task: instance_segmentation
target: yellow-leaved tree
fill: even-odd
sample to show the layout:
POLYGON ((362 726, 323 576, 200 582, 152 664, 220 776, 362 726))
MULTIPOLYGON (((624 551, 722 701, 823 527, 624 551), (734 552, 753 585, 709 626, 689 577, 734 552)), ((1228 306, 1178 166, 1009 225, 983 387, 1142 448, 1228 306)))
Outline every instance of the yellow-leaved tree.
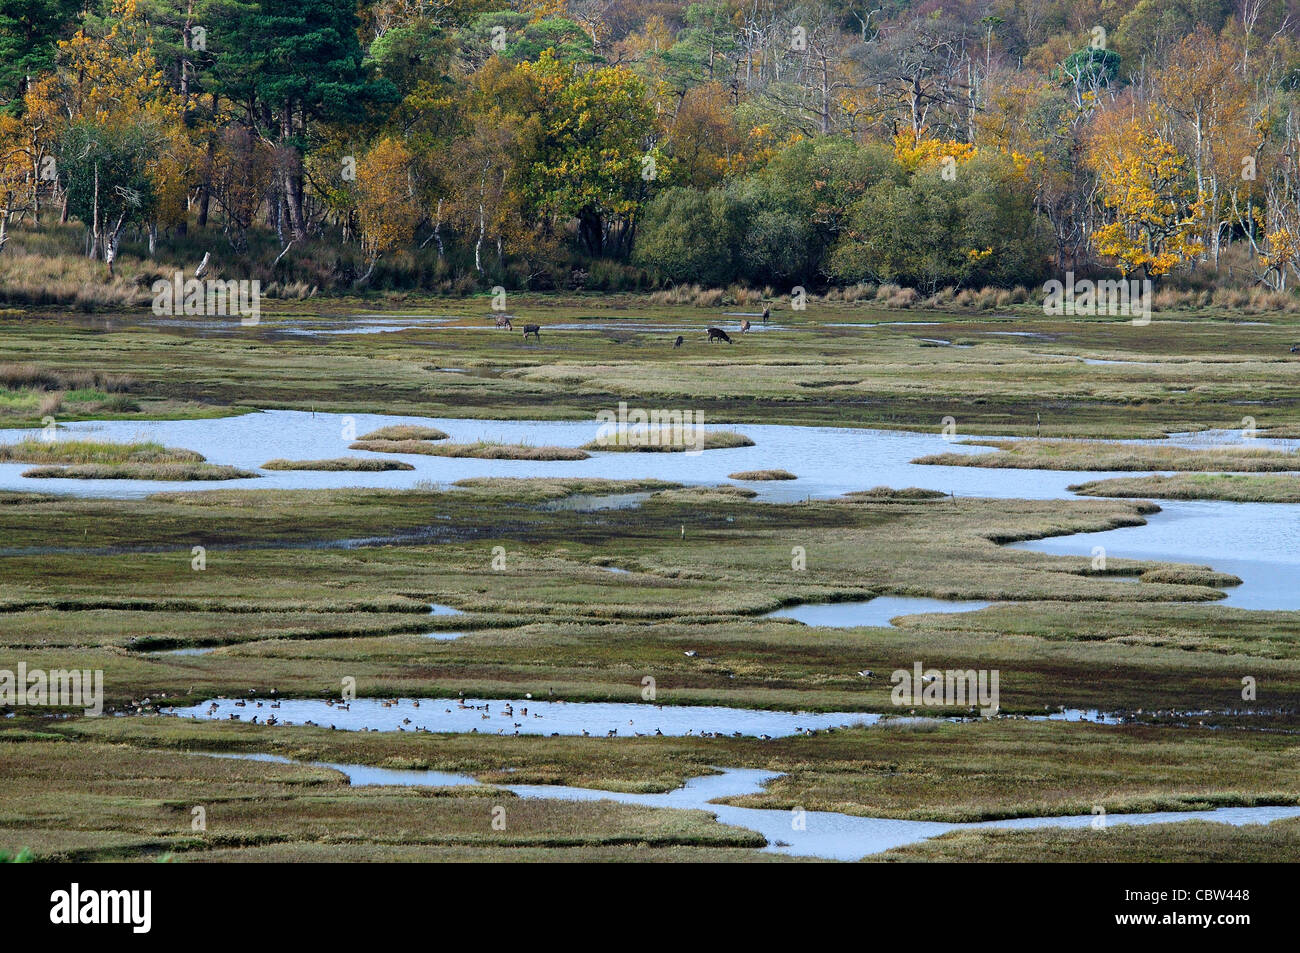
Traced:
POLYGON ((1170 144, 1151 131, 1151 124, 1109 112, 1098 117, 1088 141, 1087 161, 1097 174, 1100 203, 1107 222, 1093 231, 1093 243, 1099 253, 1113 258, 1126 279, 1141 271, 1153 279, 1167 274, 1177 265, 1198 255, 1204 249, 1200 239, 1201 203, 1188 184, 1189 172, 1187 160, 1170 144))
POLYGON ((952 140, 942 140, 928 136, 924 128, 915 136, 911 129, 904 129, 895 134, 893 142, 895 157, 901 167, 910 173, 951 161, 951 169, 974 158, 978 151, 973 144, 952 140))
POLYGON ((409 243, 423 216, 413 188, 413 155, 402 142, 392 137, 385 137, 376 142, 357 164, 356 176, 358 203, 358 216, 362 246, 369 258, 369 268, 360 281, 368 280, 380 256, 409 243))
POLYGON ((130 223, 148 227, 151 249, 159 226, 178 224, 183 218, 188 194, 201 154, 184 122, 184 102, 167 84, 155 58, 149 25, 133 0, 114 0, 107 21, 87 20, 71 39, 60 42, 60 70, 46 95, 58 98, 68 119, 62 132, 58 158, 59 176, 67 191, 70 211, 86 222, 91 231, 90 256, 101 253, 111 272, 121 234, 130 223))

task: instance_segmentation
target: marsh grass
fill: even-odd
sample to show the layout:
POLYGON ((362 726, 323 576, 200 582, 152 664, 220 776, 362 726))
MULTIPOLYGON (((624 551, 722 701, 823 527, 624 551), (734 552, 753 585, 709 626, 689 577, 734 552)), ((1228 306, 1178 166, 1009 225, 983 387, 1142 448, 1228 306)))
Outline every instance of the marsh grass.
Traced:
POLYGON ((917 844, 902 846, 865 859, 872 862, 1017 863, 1143 863, 1156 858, 1169 863, 1257 863, 1300 854, 1300 821, 1285 818, 1268 824, 1230 825, 1200 820, 1151 825, 1108 825, 1103 836, 1091 829, 1050 828, 1039 830, 959 830, 917 844))
POLYGON ((728 479, 748 481, 772 481, 793 480, 798 479, 796 475, 784 469, 764 469, 760 470, 742 471, 730 474, 728 479))
POLYGON ((50 255, 25 251, 16 242, 16 247, 7 250, 0 258, 0 303, 30 307, 68 306, 84 311, 144 306, 152 300, 148 288, 137 282, 129 273, 137 270, 129 266, 112 279, 107 275, 106 266, 83 255, 50 255))
POLYGON ((83 369, 59 371, 28 362, 0 364, 0 387, 9 389, 60 390, 91 390, 97 388, 106 392, 125 392, 131 389, 133 382, 129 377, 83 369))
POLYGON ((698 486, 664 490, 654 494, 650 501, 662 503, 687 503, 692 504, 737 502, 752 499, 758 496, 757 491, 747 488, 725 484, 714 486, 698 486))
POLYGON ((524 444, 510 444, 485 440, 472 443, 454 444, 436 444, 415 440, 360 440, 350 445, 350 449, 387 453, 400 453, 465 458, 546 461, 569 461, 586 459, 590 456, 582 449, 553 446, 535 446, 524 444))
MULTIPOLYGON (((146 697, 191 703, 221 695, 336 697, 340 670, 353 674, 362 697, 551 697, 572 701, 639 701, 642 673, 655 672, 661 704, 734 705, 792 711, 893 711, 887 680, 859 678, 862 666, 885 672, 913 664, 1000 669, 1004 711, 1039 711, 1059 705, 1218 707, 1243 670, 1256 674, 1283 708, 1300 694, 1300 615, 1181 603, 1207 597, 1205 586, 1146 581, 1163 571, 1196 573, 1195 568, 1115 560, 1111 568, 1142 574, 1142 585, 1087 575, 1088 561, 1001 549, 989 540, 1134 525, 1150 507, 1138 502, 860 499, 783 506, 708 498, 709 487, 627 511, 551 512, 527 503, 556 493, 628 490, 618 481, 469 480, 453 492, 216 490, 113 501, 24 497, 0 508, 0 537, 10 544, 83 538, 87 545, 181 545, 178 551, 89 554, 79 551, 4 556, 4 649, 36 666, 105 668, 109 709, 146 697), (782 603, 866 597, 877 591, 1003 599, 1006 604, 970 614, 906 616, 895 629, 813 629, 759 617, 782 603), (336 538, 446 522, 445 543, 332 550, 270 548, 290 535, 336 538), (429 601, 469 611, 473 637, 446 643, 426 639, 429 601), (223 543, 219 572, 193 573, 187 557, 196 528, 223 543), (145 656, 138 650, 172 645, 225 645, 210 656, 145 656), (498 539, 509 546, 508 570, 492 571, 486 555, 498 539), (809 548, 807 571, 789 570, 792 539, 809 548), (601 572, 595 560, 638 568, 632 577, 601 572)), ((427 735, 188 721, 164 717, 48 720, 23 712, 0 726, 0 850, 32 846, 45 859, 140 857, 171 849, 193 858, 333 857, 338 841, 377 857, 451 848, 482 859, 516 850, 589 852, 641 841, 675 850, 744 849, 734 832, 681 817, 585 813, 587 805, 555 805, 551 813, 524 816, 511 841, 480 839, 485 791, 352 789, 324 768, 194 758, 180 751, 267 751, 301 759, 455 771, 492 783, 564 783, 620 790, 668 790, 718 764, 786 772, 746 806, 944 820, 1135 810, 1283 802, 1298 790, 1293 735, 1274 732, 1140 725, 1110 726, 1014 721, 840 730, 784 739, 604 738, 427 735), (229 803, 220 841, 190 835, 187 804, 229 803)), ((1146 845, 1153 859, 1194 847, 1183 839, 1176 846, 1146 845)))
MULTIPOLYGON (((594 848, 637 845, 661 848, 759 848, 764 840, 753 832, 717 824, 706 811, 661 811, 633 805, 518 798, 493 786, 433 788, 353 788, 339 771, 308 764, 268 764, 167 750, 32 740, 0 742, 7 762, 27 775, 21 783, 7 772, 0 784, 0 812, 8 821, 0 834, 0 849, 11 851, 30 843, 34 860, 102 860, 147 857, 167 850, 184 859, 202 860, 207 850, 223 849, 239 855, 246 849, 320 845, 317 858, 351 859, 356 850, 386 851, 390 859, 402 848, 462 847, 507 859, 512 848, 594 848), (221 829, 194 834, 188 825, 189 803, 221 803, 221 829), (505 805, 509 822, 502 832, 483 821, 494 804, 505 805), (38 791, 46 811, 19 808, 38 791)), ((199 751, 215 749, 200 742, 199 751)))
MULTIPOLYGON (((1297 803, 1294 785, 1300 774, 1284 738, 1196 729, 1122 728, 1000 720, 959 724, 937 722, 926 731, 887 724, 764 741, 754 739, 528 737, 339 732, 302 726, 278 729, 242 724, 80 718, 59 731, 78 743, 59 745, 60 757, 45 768, 26 765, 55 745, 34 738, 10 749, 14 772, 4 780, 0 802, 21 816, 20 796, 43 783, 73 788, 81 771, 63 762, 77 759, 77 748, 119 744, 124 757, 164 781, 182 766, 164 768, 178 750, 267 751, 305 759, 470 773, 485 783, 564 783, 615 790, 666 791, 692 776, 711 773, 711 765, 761 767, 785 773, 759 794, 726 800, 741 806, 785 810, 795 807, 916 820, 965 822, 1022 816, 1090 814, 1097 803, 1113 813, 1297 803)), ((305 765, 262 765, 241 763, 248 778, 279 777, 300 782, 316 770, 305 765)))
POLYGON ((1158 475, 1090 481, 1069 486, 1070 490, 1084 496, 1126 498, 1150 498, 1255 502, 1300 503, 1300 477, 1293 475, 1228 474, 1212 473, 1183 473, 1170 476, 1158 475))
POLYGON ((454 486, 494 501, 533 502, 545 502, 576 495, 591 496, 612 495, 679 488, 680 484, 656 479, 617 480, 602 478, 549 478, 476 477, 457 480, 454 486))
POLYGON ((83 369, 57 371, 32 363, 0 363, 0 426, 15 426, 53 416, 68 416, 75 419, 108 414, 132 413, 140 410, 140 403, 125 393, 133 387, 130 378, 83 369))
POLYGON ((436 428, 416 425, 390 425, 372 431, 359 437, 357 441, 376 441, 380 440, 389 441, 426 440, 433 441, 448 439, 448 434, 436 428))
POLYGON ((948 494, 939 491, 913 487, 898 489, 882 486, 878 486, 868 490, 858 491, 852 491, 844 495, 846 499, 876 502, 884 502, 895 501, 912 502, 929 500, 948 499, 948 494))
POLYGON ((1147 471, 1151 470, 1202 471, 1272 472, 1300 469, 1300 453, 1279 450, 1242 448, 1200 449, 1153 445, 1129 445, 1101 442, 1034 440, 1012 441, 967 441, 967 443, 998 448, 996 452, 975 454, 947 453, 925 456, 911 461, 916 464, 1002 468, 1099 471, 1147 471))
MULTIPOLYGON (((128 324, 106 331, 92 318, 93 338, 78 319, 48 313, 33 321, 0 315, 0 362, 63 368, 88 367, 133 378, 131 393, 150 418, 211 415, 242 407, 463 418, 587 420, 632 393, 661 406, 691 407, 742 430, 745 423, 866 426, 927 431, 958 407, 962 434, 1037 434, 1057 438, 1161 437, 1166 431, 1240 426, 1244 402, 1268 397, 1254 412, 1262 432, 1293 422, 1289 410, 1300 398, 1300 385, 1285 373, 1296 328, 1281 321, 1243 328, 1231 312, 1210 309, 1180 318, 1173 349, 1166 325, 1129 329, 1118 339, 1111 320, 1050 320, 1033 308, 1011 313, 929 311, 924 318, 943 326, 914 333, 981 344, 971 349, 917 347, 913 331, 896 327, 835 327, 836 322, 871 323, 898 319, 873 301, 824 303, 816 312, 792 313, 774 301, 789 330, 748 336, 725 356, 689 347, 673 350, 663 322, 706 325, 710 317, 631 295, 587 296, 523 295, 521 304, 545 323, 591 321, 594 310, 632 326, 623 345, 613 346, 605 330, 567 332, 546 350, 503 351, 500 339, 479 332, 486 299, 413 298, 401 306, 472 318, 475 328, 448 328, 414 342, 408 334, 333 336, 326 349, 277 338, 275 328, 280 319, 355 315, 358 308, 375 306, 357 299, 267 304, 251 349, 245 337, 198 337, 183 329, 160 330, 128 324), (186 357, 208 369, 199 377, 175 374, 177 339, 185 341, 186 357), (989 336, 988 332, 1027 327, 1045 337, 989 336), (1074 356, 1148 363, 1089 366, 1074 356), (1051 350, 1068 349, 1072 358, 1044 356, 1046 338, 1060 338, 1051 350), (442 374, 432 368, 449 365, 473 369, 469 374, 442 374)), ((18 422, 39 424, 35 409, 18 422)))
POLYGON ((371 472, 384 471, 410 471, 415 469, 412 465, 401 461, 383 460, 368 458, 344 458, 308 460, 290 460, 278 458, 263 463, 260 469, 271 470, 354 471, 371 472))
POLYGON ((204 481, 214 481, 255 478, 260 474, 232 466, 206 463, 148 463, 126 462, 115 464, 77 464, 66 466, 48 466, 32 468, 22 473, 22 477, 47 479, 56 478, 94 480, 204 481))
POLYGON ((678 428, 669 428, 659 431, 619 431, 610 438, 593 440, 582 446, 582 450, 614 452, 681 452, 697 450, 729 449, 756 445, 751 438, 733 431, 704 431, 701 439, 686 439, 686 435, 678 428))
POLYGON ((187 449, 169 448, 153 441, 124 443, 84 440, 58 440, 46 441, 34 438, 27 438, 13 444, 0 444, 0 461, 8 462, 87 465, 152 464, 185 464, 202 463, 205 459, 201 454, 187 449))

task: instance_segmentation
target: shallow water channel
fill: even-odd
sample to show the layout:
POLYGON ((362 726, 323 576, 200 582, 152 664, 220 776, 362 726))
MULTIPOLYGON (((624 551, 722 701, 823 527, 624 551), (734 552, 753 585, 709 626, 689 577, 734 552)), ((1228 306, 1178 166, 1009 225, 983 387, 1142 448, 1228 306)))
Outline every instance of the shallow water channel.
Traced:
MULTIPOLYGON (((850 861, 962 829, 1025 829, 1094 827, 1100 822, 1096 815, 1021 818, 973 823, 949 823, 855 816, 831 812, 747 808, 711 803, 715 800, 763 793, 767 784, 782 775, 757 769, 721 768, 718 774, 691 778, 680 788, 661 794, 641 794, 552 785, 502 785, 518 797, 588 801, 606 800, 657 808, 694 809, 711 812, 719 822, 757 832, 767 840, 766 851, 791 855, 850 861)), ((1161 812, 1145 814, 1110 814, 1103 819, 1106 826, 1158 824, 1200 820, 1241 826, 1300 816, 1300 806, 1269 806, 1184 812, 1161 812)), ((442 772, 327 763, 315 764, 344 774, 353 786, 416 786, 439 787, 478 784, 472 777, 442 772)), ((216 757, 241 758, 287 764, 295 763, 281 756, 212 754, 216 757)))
MULTIPOLYGON (((740 431, 755 440, 755 446, 698 453, 593 453, 588 460, 544 462, 379 454, 347 449, 353 437, 389 424, 419 424, 443 429, 454 443, 488 440, 574 447, 596 438, 597 422, 508 421, 267 411, 235 417, 203 420, 82 422, 65 425, 59 437, 127 441, 148 439, 201 452, 211 462, 256 470, 270 458, 315 459, 350 455, 400 459, 415 469, 369 473, 340 471, 263 471, 260 478, 195 484, 148 481, 29 479, 21 476, 30 464, 0 463, 0 490, 26 490, 99 497, 133 497, 181 489, 191 492, 228 488, 299 489, 342 487, 412 488, 416 483, 443 485, 468 477, 581 477, 623 479, 657 478, 695 486, 737 482, 757 492, 760 500, 779 502, 832 497, 877 486, 922 487, 963 496, 1029 499, 1074 499, 1068 485, 1116 475, 1110 472, 1095 472, 920 466, 909 462, 916 457, 943 452, 978 453, 987 449, 947 440, 941 434, 845 428, 759 425, 709 426, 740 431), (785 468, 799 477, 791 481, 730 481, 732 471, 785 468)), ((1207 565, 1243 578, 1219 604, 1254 609, 1299 609, 1300 593, 1292 582, 1300 572, 1300 505, 1167 500, 1146 525, 1016 544, 1017 548, 1054 554, 1092 557, 1094 546, 1105 546, 1108 558, 1153 559, 1207 565)), ((1169 442, 1182 446, 1220 447, 1245 441, 1233 430, 1174 436, 1169 442)), ((1249 440, 1251 447, 1292 447, 1295 441, 1249 440)), ((31 436, 31 431, 0 431, 0 443, 31 436)), ((627 494, 616 505, 637 506, 640 497, 627 494)), ((594 504, 586 499, 567 504, 580 509, 594 504)))

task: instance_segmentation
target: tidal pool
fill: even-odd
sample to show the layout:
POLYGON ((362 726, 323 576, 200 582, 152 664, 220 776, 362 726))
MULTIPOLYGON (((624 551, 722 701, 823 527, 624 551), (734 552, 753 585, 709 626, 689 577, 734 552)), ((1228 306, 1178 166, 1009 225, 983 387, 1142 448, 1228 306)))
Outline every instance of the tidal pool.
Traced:
MULTIPOLYGON (((349 731, 407 731, 437 733, 529 735, 584 735, 596 737, 662 736, 736 736, 777 738, 800 733, 873 725, 893 719, 920 720, 910 707, 899 716, 865 712, 813 713, 710 706, 689 706, 625 703, 541 701, 536 699, 428 698, 358 698, 345 702, 334 699, 266 698, 214 698, 189 707, 163 709, 166 714, 202 720, 266 723, 271 717, 280 726, 309 724, 349 731)), ((1003 716, 1036 721, 1093 722, 1112 725, 1121 724, 1120 716, 1091 709, 1058 709, 1046 714, 1003 716)), ((890 673, 881 671, 874 677, 888 681, 890 673)))
POLYGON ((1300 609, 1296 580, 1300 578, 1300 504, 1228 503, 1217 501, 1159 501, 1163 511, 1147 516, 1147 526, 1048 538, 1011 544, 1011 548, 1056 555, 1092 557, 1100 546, 1108 559, 1151 560, 1205 565, 1243 578, 1245 584, 1225 589, 1226 598, 1211 604, 1266 611, 1300 609))
POLYGON ((825 603, 808 603, 784 608, 768 614, 765 618, 792 619, 810 626, 846 627, 863 626, 892 627, 891 619, 898 616, 925 613, 948 613, 973 611, 988 607, 993 603, 970 600, 946 600, 930 598, 897 596, 879 596, 868 601, 825 603))
MULTIPOLYGON (((470 477, 577 477, 623 479, 653 478, 693 485, 726 483, 731 472, 783 468, 799 474, 798 481, 767 481, 750 485, 764 501, 785 502, 832 497, 877 486, 920 486, 962 496, 1032 499, 1072 499, 1068 485, 1116 475, 1112 472, 1028 470, 912 465, 912 458, 946 452, 976 454, 989 448, 968 445, 935 433, 776 425, 706 425, 707 430, 736 430, 753 438, 755 446, 690 453, 642 453, 594 452, 584 461, 486 460, 348 450, 355 437, 384 426, 407 424, 438 427, 457 443, 481 440, 575 447, 596 439, 598 422, 487 420, 360 414, 346 415, 289 411, 265 411, 234 417, 201 420, 73 422, 59 428, 59 439, 152 440, 201 452, 211 462, 262 472, 260 478, 200 483, 120 480, 27 479, 20 476, 31 464, 0 463, 0 490, 27 490, 95 497, 137 497, 160 491, 198 492, 229 488, 308 489, 339 487, 407 488, 426 483, 445 485, 470 477), (318 459, 345 455, 401 460, 415 467, 409 471, 258 471, 271 458, 318 459)), ((1173 441, 1185 446, 1221 445, 1239 431, 1216 431, 1178 436, 1173 441)), ((33 435, 32 430, 0 430, 0 442, 9 443, 33 435)), ((1293 444, 1257 437, 1249 445, 1259 447, 1293 444)))
MULTIPOLYGON (((436 617, 442 617, 463 615, 463 611, 454 607, 435 603, 430 606, 430 615, 436 617)), ((468 634, 462 631, 432 631, 424 634, 424 637, 435 640, 450 641, 458 639, 468 634)))
MULTIPOLYGON (((305 489, 340 487, 409 488, 419 484, 447 485, 467 477, 576 477, 622 479, 656 478, 692 486, 727 483, 730 472, 783 467, 799 474, 799 480, 748 484, 764 502, 785 502, 834 497, 875 486, 922 487, 962 496, 1025 499, 1072 499, 1068 485, 1115 476, 1114 472, 1030 470, 913 465, 911 459, 940 452, 983 453, 988 448, 961 444, 935 433, 773 425, 709 425, 707 429, 733 429, 751 436, 756 445, 694 454, 593 452, 587 460, 543 462, 378 454, 347 450, 353 437, 390 424, 437 426, 458 442, 492 440, 575 447, 596 438, 597 422, 511 421, 267 411, 235 417, 204 420, 78 422, 59 430, 60 437, 125 441, 149 439, 202 452, 210 462, 255 470, 270 458, 317 459, 348 454, 400 459, 412 465, 412 471, 263 471, 261 478, 198 484, 149 481, 26 479, 20 475, 30 464, 0 463, 0 490, 28 490, 84 496, 125 498, 169 491, 200 492, 224 488, 305 489)), ((1102 545, 1111 558, 1155 559, 1207 565, 1243 578, 1222 604, 1257 609, 1300 609, 1300 594, 1291 582, 1300 568, 1300 505, 1168 500, 1147 525, 1017 544, 1018 548, 1056 554, 1091 557, 1093 546, 1102 545)), ((1182 446, 1294 447, 1297 442, 1259 437, 1246 441, 1239 430, 1176 434, 1167 442, 1182 446)), ((630 493, 617 498, 587 499, 571 505, 594 508, 637 504, 630 493)), ((0 442, 15 442, 33 431, 0 430, 0 442)))
POLYGON ((645 736, 730 735, 782 737, 803 731, 876 724, 882 716, 871 713, 801 713, 721 707, 642 704, 460 698, 396 699, 357 698, 346 703, 313 699, 303 699, 255 700, 217 698, 186 708, 170 709, 170 713, 183 717, 220 721, 276 718, 277 723, 286 725, 311 723, 340 730, 425 731, 432 733, 463 733, 540 735, 645 736))
MULTIPOLYGON (((791 855, 851 861, 962 829, 1024 829, 1092 827, 1097 821, 1096 815, 1021 818, 973 823, 947 823, 855 816, 832 812, 761 809, 715 804, 714 800, 763 793, 768 783, 782 775, 757 769, 722 768, 718 774, 691 778, 680 788, 661 794, 643 794, 554 785, 502 785, 518 797, 576 801, 612 801, 655 808, 704 810, 714 815, 721 823, 757 832, 767 840, 765 851, 791 855)), ((1269 806, 1144 814, 1112 814, 1105 816, 1105 826, 1158 824, 1201 820, 1241 826, 1300 816, 1300 806, 1269 806)), ((353 786, 409 786, 432 787, 477 785, 472 777, 435 771, 379 768, 361 765, 314 763, 343 773, 353 786)), ((271 755, 212 755, 291 764, 289 759, 271 755)))

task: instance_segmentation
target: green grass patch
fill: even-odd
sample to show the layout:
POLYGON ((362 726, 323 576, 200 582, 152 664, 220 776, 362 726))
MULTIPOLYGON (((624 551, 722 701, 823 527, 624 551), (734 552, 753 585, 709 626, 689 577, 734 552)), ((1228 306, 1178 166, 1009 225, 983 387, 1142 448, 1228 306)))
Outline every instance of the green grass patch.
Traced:
POLYGON ((109 465, 116 464, 182 464, 201 463, 206 459, 200 454, 190 450, 166 447, 156 442, 121 443, 86 440, 44 440, 28 438, 15 443, 0 445, 0 462, 109 465))
POLYGON ((939 491, 913 487, 898 489, 883 486, 879 486, 867 490, 855 491, 845 494, 846 499, 876 502, 903 501, 913 502, 918 501, 944 499, 948 498, 948 494, 939 491))
POLYGON ((1084 496, 1128 498, 1150 498, 1290 503, 1300 502, 1300 476, 1286 475, 1181 473, 1169 476, 1159 475, 1090 481, 1070 486, 1070 490, 1084 496))
POLYGON ((387 453, 417 454, 448 457, 545 461, 567 461, 587 459, 590 455, 581 449, 553 446, 535 446, 524 444, 510 444, 490 441, 456 444, 435 444, 412 440, 360 440, 350 445, 350 449, 387 453))
POLYGON ((278 458, 263 463, 261 469, 272 470, 355 471, 369 472, 386 471, 410 471, 415 469, 412 465, 405 462, 367 458, 343 458, 308 460, 290 460, 278 458))
POLYGON ((358 440, 363 441, 386 440, 386 441, 427 440, 434 441, 448 439, 448 434, 436 428, 416 425, 392 425, 379 428, 361 436, 358 440))
POLYGON ((67 466, 49 466, 33 468, 23 472, 22 477, 46 479, 184 481, 216 481, 251 478, 256 478, 260 474, 232 466, 203 463, 143 463, 128 462, 115 464, 78 464, 67 466))
POLYGON ((1169 470, 1176 471, 1242 471, 1251 472, 1300 470, 1300 453, 1279 450, 1238 448, 1200 449, 1153 445, 1130 445, 1102 442, 1033 440, 1013 441, 968 441, 972 444, 996 447, 998 452, 977 454, 948 453, 926 456, 913 460, 914 464, 977 467, 1062 470, 1127 471, 1169 470))
POLYGON ((682 431, 671 428, 658 431, 651 430, 642 432, 626 431, 619 432, 609 438, 600 438, 583 445, 583 450, 615 452, 680 452, 700 450, 726 449, 753 446, 755 442, 745 435, 731 431, 704 431, 701 439, 688 439, 682 431))

